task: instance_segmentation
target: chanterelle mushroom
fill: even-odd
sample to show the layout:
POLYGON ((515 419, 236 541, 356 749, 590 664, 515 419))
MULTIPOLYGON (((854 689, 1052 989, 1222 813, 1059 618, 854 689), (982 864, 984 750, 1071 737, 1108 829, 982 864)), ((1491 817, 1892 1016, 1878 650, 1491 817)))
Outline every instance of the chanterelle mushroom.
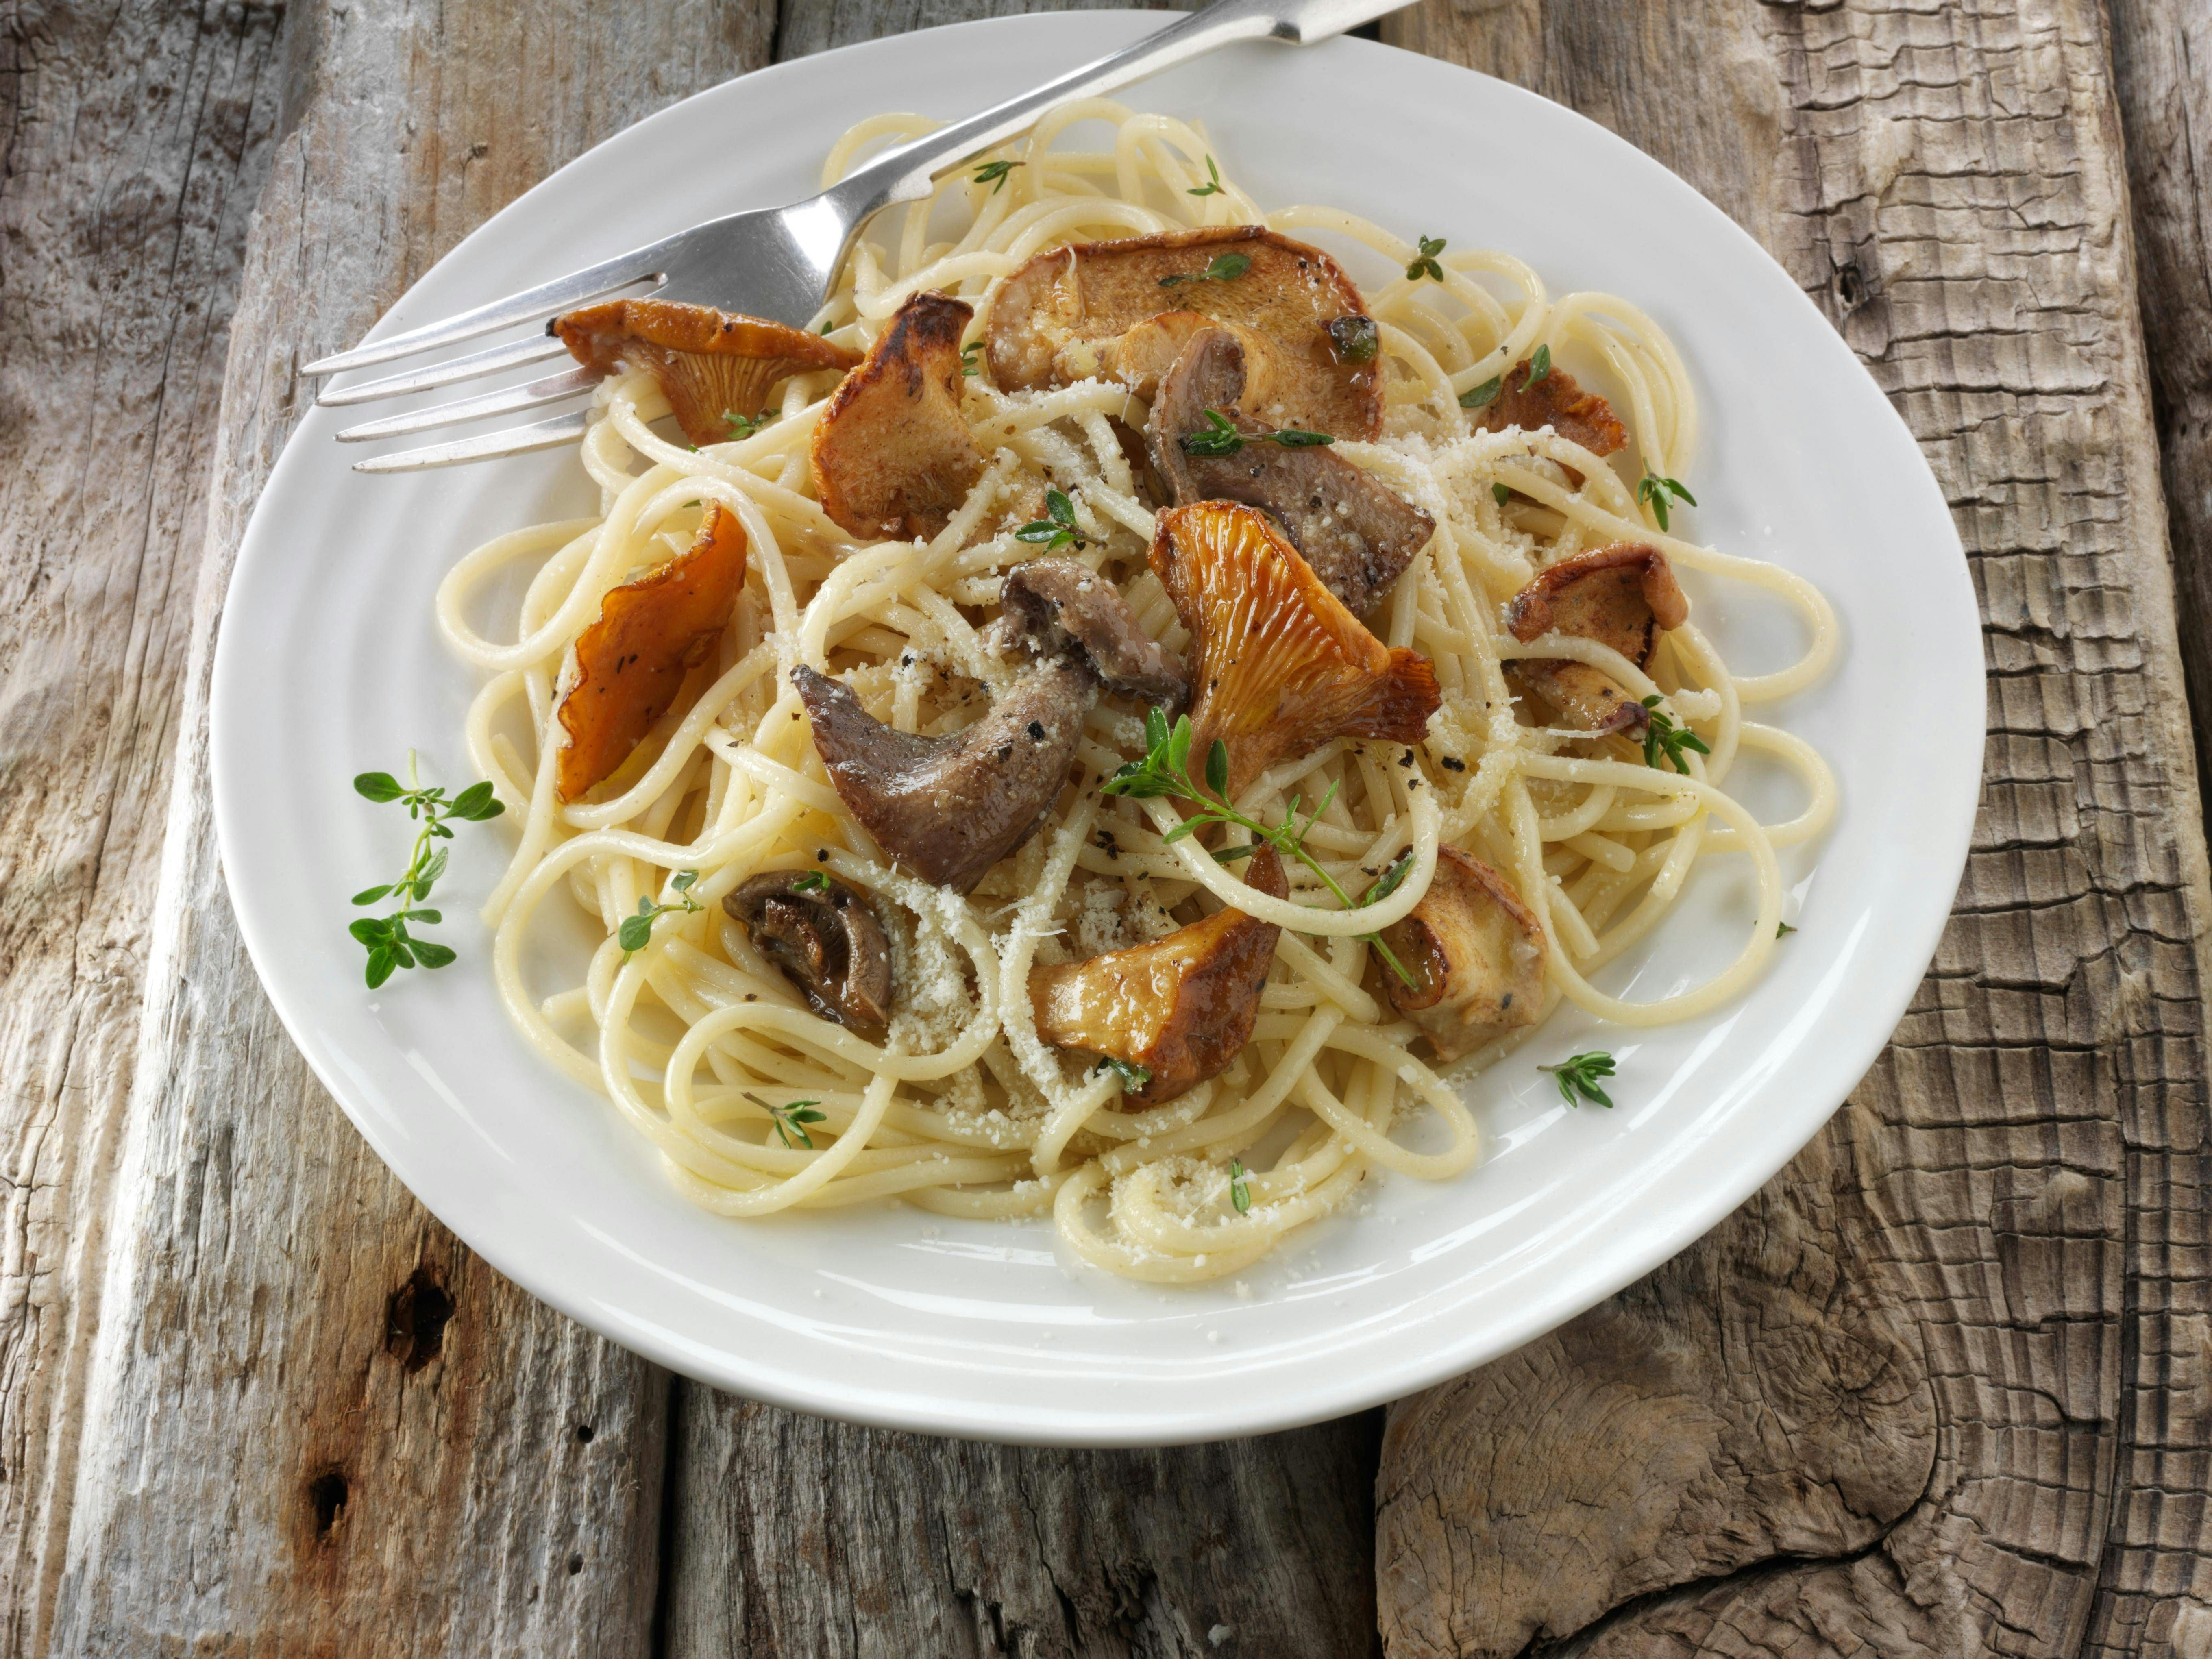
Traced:
POLYGON ((1355 615, 1364 613, 1395 580, 1434 533, 1434 520, 1359 468, 1324 447, 1285 447, 1269 441, 1249 441, 1226 456, 1186 452, 1181 440, 1208 429, 1207 411, 1219 411, 1248 439, 1262 439, 1274 429, 1238 410, 1246 385, 1244 348, 1232 332, 1211 327, 1194 335, 1163 381, 1152 407, 1148 432, 1156 466, 1176 505, 1223 499, 1261 507, 1273 515, 1324 584, 1355 615))
POLYGON ((731 417, 750 418, 760 412, 773 386, 794 373, 827 368, 848 368, 860 361, 855 354, 816 334, 702 306, 643 298, 608 301, 564 314, 548 325, 580 364, 604 374, 627 365, 652 372, 689 442, 700 446, 729 440, 731 417))
MULTIPOLYGON (((1646 543, 1615 544, 1570 557, 1544 570, 1508 603, 1504 620, 1510 633, 1523 644, 1553 632, 1594 640, 1612 648, 1639 667, 1649 668, 1660 630, 1678 628, 1688 619, 1688 603, 1663 554, 1646 543)), ((1618 732, 1640 727, 1649 717, 1643 706, 1598 670, 1578 661, 1523 659, 1507 664, 1508 677, 1575 726, 1594 732, 1618 732)))
POLYGON ((811 437, 811 464, 823 507, 836 522, 857 536, 928 538, 941 532, 986 465, 960 410, 963 385, 960 337, 974 313, 971 306, 940 294, 928 291, 908 299, 855 372, 842 382, 811 437))
POLYGON ((1344 354, 1329 325, 1364 315, 1358 291, 1329 255, 1260 226, 1200 228, 1061 247, 1040 253, 1007 279, 993 300, 987 338, 992 378, 1004 390, 1036 390, 1100 374, 1118 378, 1141 392, 1178 356, 1188 337, 1207 321, 1237 329, 1254 362, 1248 365, 1247 411, 1278 427, 1294 427, 1364 440, 1380 432, 1382 408, 1382 379, 1372 350, 1344 354))
MULTIPOLYGON (((1225 909, 1155 940, 1075 963, 1035 968, 1029 981, 1032 1008, 1039 1036, 1055 1046, 1098 1054, 1146 1068, 1150 1079, 1129 1097, 1149 1104, 1170 1099, 1226 1068, 1249 1039, 1280 929, 1236 909, 1225 909)), ((1288 889, 1275 851, 1267 848, 1252 858, 1247 881, 1255 890, 1281 899, 1288 889)))
POLYGON ((1009 599, 999 640, 1031 658, 1011 686, 982 718, 959 733, 932 738, 901 732, 872 719, 847 688, 802 665, 793 679, 811 721, 816 747, 842 801, 882 848, 927 879, 964 893, 1031 835, 1066 782, 1085 719, 1103 688, 1164 697, 1183 683, 1179 665, 1142 635, 1112 584, 1092 576, 1088 585, 1052 568, 1072 562, 1049 559, 1044 574, 1025 576, 1022 566, 1008 575, 1009 599))
POLYGON ((704 659, 728 623, 744 580, 748 544, 741 520, 718 503, 709 502, 694 544, 685 553, 607 592, 597 619, 577 637, 575 674, 557 709, 568 741, 556 757, 556 791, 562 801, 573 801, 617 769, 636 744, 674 704, 689 672, 704 659))
POLYGON ((724 899, 725 911, 746 927, 756 947, 790 979, 820 1016, 874 1038, 887 1027, 893 995, 891 958, 885 936, 864 892, 823 872, 784 872, 761 874, 746 880, 724 899))
POLYGON ((1192 637, 1193 753, 1205 755, 1217 738, 1228 746, 1231 797, 1268 766, 1311 752, 1340 735, 1418 744, 1442 700, 1430 660, 1407 648, 1386 649, 1328 590, 1264 514, 1238 503, 1204 502, 1161 513, 1149 556, 1192 637))
POLYGON ((1473 416, 1475 428, 1496 432, 1515 428, 1532 431, 1547 427, 1598 456, 1608 456, 1626 447, 1628 434, 1604 398, 1584 390, 1565 372, 1554 368, 1531 385, 1532 363, 1523 359, 1504 374, 1501 393, 1473 416))
POLYGON ((1501 874, 1478 859, 1448 845, 1440 848, 1433 880, 1409 915, 1383 931, 1383 939, 1401 963, 1421 982, 1418 991, 1388 975, 1388 993, 1395 1007, 1424 1030, 1442 1060, 1454 1060, 1511 1029, 1533 1024, 1539 1017, 1547 945, 1533 915, 1501 874))

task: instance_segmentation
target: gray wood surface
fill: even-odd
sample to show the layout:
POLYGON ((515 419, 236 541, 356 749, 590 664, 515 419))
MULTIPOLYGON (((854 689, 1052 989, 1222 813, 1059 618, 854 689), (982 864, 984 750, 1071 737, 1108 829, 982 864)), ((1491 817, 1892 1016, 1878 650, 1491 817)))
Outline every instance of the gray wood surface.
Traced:
POLYGON ((1498 72, 1592 114, 1688 177, 1766 243, 1843 331, 1922 439, 1973 555, 1991 665, 1990 769, 1976 851, 1942 956, 1893 1048, 1832 1127, 1763 1194, 1681 1258, 1558 1334, 1391 1412, 1261 1440, 1157 1454, 1008 1449, 846 1428, 676 1382, 522 1296, 434 1224, 369 1155, 276 1028, 236 941, 213 855, 204 783, 206 666, 239 531, 302 399, 295 364, 352 337, 447 246, 560 161, 659 106, 748 67, 893 31, 1040 6, 896 0, 595 6, 584 0, 167 6, 149 0, 0 0, 0 1650, 9 1654, 1359 1655, 1488 1654, 2212 1654, 2212 1307, 2206 1294, 2203 846, 2159 482, 2162 444, 2189 658, 2212 661, 2209 15, 2199 0, 1928 6, 1708 0, 1427 0, 1390 38, 1498 72))
MULTIPOLYGON (((1982 597, 1990 676, 1989 764, 1973 855, 1940 955, 1891 1048, 1826 1133, 1754 1204, 1643 1285, 1495 1367, 1392 1409, 1379 1494, 1380 1598, 1387 1650, 1395 1656, 1512 1654, 1538 1638, 1602 1655, 2198 1652, 2206 1647, 2205 1307, 2204 849, 2176 633, 2104 14, 2094 6, 1768 6, 1686 0, 1625 9, 1585 0, 1521 0, 1478 11, 1431 3, 1395 27, 1395 39, 1504 73, 1595 115, 1692 180, 1766 243, 1857 352, 1914 430, 1953 504, 1982 597), (1697 66, 1691 98, 1657 65, 1697 66)), ((2202 289, 2203 244, 2174 255, 2202 289)))

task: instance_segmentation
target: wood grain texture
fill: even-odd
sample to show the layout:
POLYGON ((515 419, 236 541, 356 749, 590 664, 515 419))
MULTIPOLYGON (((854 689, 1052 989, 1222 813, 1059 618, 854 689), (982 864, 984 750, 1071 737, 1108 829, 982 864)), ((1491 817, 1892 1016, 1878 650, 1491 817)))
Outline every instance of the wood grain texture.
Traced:
POLYGON ((206 546, 192 606, 174 788, 145 976, 149 997, 123 1142, 51 1650, 60 1654, 641 1655, 650 1644, 666 1381, 651 1367, 558 1317, 475 1261, 388 1176, 313 1082, 270 1013, 236 938, 216 866, 205 783, 207 675, 221 599, 248 509, 307 394, 295 365, 354 338, 432 258, 495 208, 579 149, 681 94, 760 61, 769 24, 762 9, 692 3, 620 13, 579 0, 500 6, 293 4, 283 43, 282 136, 253 226, 229 351, 206 546))
MULTIPOLYGON (((910 31, 988 18, 1052 11, 1119 9, 1190 9, 1194 0, 783 0, 775 45, 778 61, 910 31)), ((1010 86, 1005 89, 1008 95, 1019 89, 1010 86)))
POLYGON ((204 518, 204 487, 247 214, 265 172, 276 124, 276 12, 258 8, 49 3, 0 4, 0 1652, 42 1646, 69 1525, 88 1346, 96 1326, 102 1232, 137 1030, 204 518))
POLYGON ((1380 1489, 1378 1601, 1392 1656, 1517 1653, 1533 1637, 1591 1654, 2018 1655, 2203 1650, 2206 1404, 2204 866, 2103 13, 2069 0, 1929 7, 1672 0, 1626 9, 1583 0, 1431 3, 1393 27, 1395 39, 1504 74, 1594 115, 1689 178, 1762 239, 1850 343, 1920 439, 1962 530, 1984 612, 1991 732, 1983 809, 1959 903, 1933 969, 1892 1046, 1826 1133, 1757 1204, 1624 1298, 1481 1376, 1394 1408, 1380 1489), (1696 64, 1697 97, 1653 65, 1696 64), (1590 1425, 1577 1455, 1560 1438, 1566 1422, 1590 1425), (1829 1273, 1856 1294, 1808 1295, 1829 1273))

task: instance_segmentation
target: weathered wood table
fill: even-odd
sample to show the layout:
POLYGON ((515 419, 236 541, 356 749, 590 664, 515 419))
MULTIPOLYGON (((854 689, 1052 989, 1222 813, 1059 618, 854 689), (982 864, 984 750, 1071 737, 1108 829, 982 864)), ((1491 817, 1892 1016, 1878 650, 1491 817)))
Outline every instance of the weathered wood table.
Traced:
POLYGON ((778 58, 1013 6, 944 0, 0 0, 0 1563, 8 1655, 2212 1655, 2212 1261, 2207 1247, 2206 859, 2188 696, 2212 687, 2212 15, 2206 1, 1425 0, 1383 38, 1501 74, 1590 113, 1689 178, 1767 245, 1832 319, 1918 434, 1965 535, 1986 619, 1990 738, 1977 846, 1939 958, 1888 1053, 1822 1136, 1755 1200, 1672 1264, 1553 1336, 1458 1382, 1373 1415, 1263 1440, 1151 1454, 1012 1450, 854 1430, 749 1404, 673 1379, 539 1306, 475 1261, 391 1179, 313 1081, 264 1003, 229 920, 208 818, 205 701, 220 602, 247 509, 306 398, 297 364, 347 342, 484 216, 582 149, 679 96, 778 58))

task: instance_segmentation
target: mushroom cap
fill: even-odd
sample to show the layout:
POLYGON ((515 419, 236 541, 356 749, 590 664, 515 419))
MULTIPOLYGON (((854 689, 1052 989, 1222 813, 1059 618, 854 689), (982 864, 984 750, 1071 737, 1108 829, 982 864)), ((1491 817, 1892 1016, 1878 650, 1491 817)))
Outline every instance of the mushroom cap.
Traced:
POLYGON ((1312 752, 1340 735, 1418 744, 1442 702, 1432 664, 1407 648, 1388 649, 1334 596, 1267 515, 1249 506, 1204 501, 1160 514, 1150 559, 1191 635, 1193 753, 1205 755, 1217 738, 1228 746, 1231 798, 1269 766, 1312 752))
POLYGON ((888 1025, 894 989, 890 945, 865 892, 823 872, 775 872, 751 877, 724 898, 725 911, 747 928, 756 947, 781 969, 821 1017, 870 1036, 879 1037, 888 1025))
MULTIPOLYGON (((1131 1097, 1147 1104, 1165 1101, 1225 1069, 1249 1039, 1280 929, 1231 908, 1158 939, 1076 963, 1032 969, 1029 989, 1038 1035, 1054 1046, 1097 1053, 1147 1068, 1151 1079, 1131 1097)), ((1252 857, 1247 881, 1258 890, 1282 899, 1288 890, 1277 853, 1268 847, 1252 857)))
POLYGON ((1211 456, 1187 453, 1180 440, 1206 428, 1207 410, 1220 411, 1247 437, 1264 436, 1274 430, 1238 410, 1246 392, 1248 351, 1235 333, 1210 327, 1192 336, 1152 402, 1148 432, 1156 466, 1177 506, 1210 499, 1238 501, 1268 511, 1326 586, 1354 615, 1366 613, 1434 535, 1434 520, 1330 448, 1249 442, 1231 455, 1211 456))
MULTIPOLYGON (((1649 668, 1660 630, 1680 627, 1688 618, 1688 603, 1664 555, 1648 543, 1621 543, 1578 554, 1546 568, 1509 601, 1504 616, 1508 629, 1523 644, 1553 632, 1596 641, 1641 667, 1649 668)), ((1601 672, 1584 663, 1522 659, 1507 665, 1510 678, 1576 726, 1594 732, 1624 731, 1642 726, 1647 712, 1601 672)))
POLYGON ((1243 330, 1267 371, 1254 374, 1255 413, 1280 427, 1298 427, 1348 438, 1371 439, 1382 429, 1382 383, 1377 362, 1342 361, 1328 330, 1331 321, 1364 313, 1364 300, 1334 260, 1318 249, 1257 226, 1207 228, 1064 246, 1040 253, 1005 281, 993 299, 986 341, 994 382, 1006 390, 1036 390, 1106 374, 1137 388, 1165 372, 1196 327, 1193 316, 1243 330), (1221 254, 1240 254, 1251 263, 1230 280, 1171 281, 1197 276, 1221 254))
POLYGON ((1424 1030, 1441 1060, 1455 1060, 1509 1030, 1533 1024, 1540 1014, 1547 944, 1534 918, 1509 882, 1492 866, 1452 846, 1440 847, 1434 878, 1422 899, 1406 917, 1382 931, 1386 945, 1422 982, 1419 991, 1389 975, 1388 993, 1394 1007, 1424 1030))
POLYGON ((1501 377, 1505 390, 1473 416, 1474 428, 1495 432, 1514 428, 1531 431, 1547 427, 1601 458, 1625 448, 1629 435, 1604 398, 1583 388, 1564 371, 1554 368, 1532 386, 1528 381, 1533 365, 1524 358, 1501 377))
POLYGON ((932 738, 902 732, 872 718, 848 687, 801 664, 792 676, 810 718, 816 747, 845 806, 884 849, 932 883, 968 893, 991 866, 1028 840, 1066 783, 1085 717, 1096 699, 1099 684, 1087 662, 1033 663, 981 718, 960 732, 932 738))
POLYGON ((558 317, 547 325, 581 365, 603 374, 625 365, 652 372, 689 442, 699 446, 728 440, 728 416, 749 417, 761 410, 773 386, 793 374, 820 368, 848 368, 860 361, 856 354, 816 334, 704 306, 647 298, 606 301, 558 317))
POLYGON ((832 520, 855 536, 927 538, 941 532, 982 471, 985 463, 961 411, 963 378, 960 342, 974 308, 939 293, 926 292, 909 297, 854 371, 842 382, 811 436, 811 464, 822 507, 832 520))
POLYGON ((1075 656, 1087 662, 1106 689, 1176 710, 1189 694, 1188 673, 1181 661, 1143 632, 1116 586, 1107 578, 1070 557, 1046 557, 1026 562, 1008 572, 1003 590, 998 636, 1000 648, 1042 660, 1075 656))
POLYGON ((560 799, 572 802, 613 773, 676 702, 690 671, 704 659, 727 624, 743 586, 747 562, 747 534, 735 514, 710 501, 694 543, 686 552, 608 592, 597 618, 576 640, 574 675, 558 707, 558 719, 568 738, 556 758, 556 786, 560 799))

